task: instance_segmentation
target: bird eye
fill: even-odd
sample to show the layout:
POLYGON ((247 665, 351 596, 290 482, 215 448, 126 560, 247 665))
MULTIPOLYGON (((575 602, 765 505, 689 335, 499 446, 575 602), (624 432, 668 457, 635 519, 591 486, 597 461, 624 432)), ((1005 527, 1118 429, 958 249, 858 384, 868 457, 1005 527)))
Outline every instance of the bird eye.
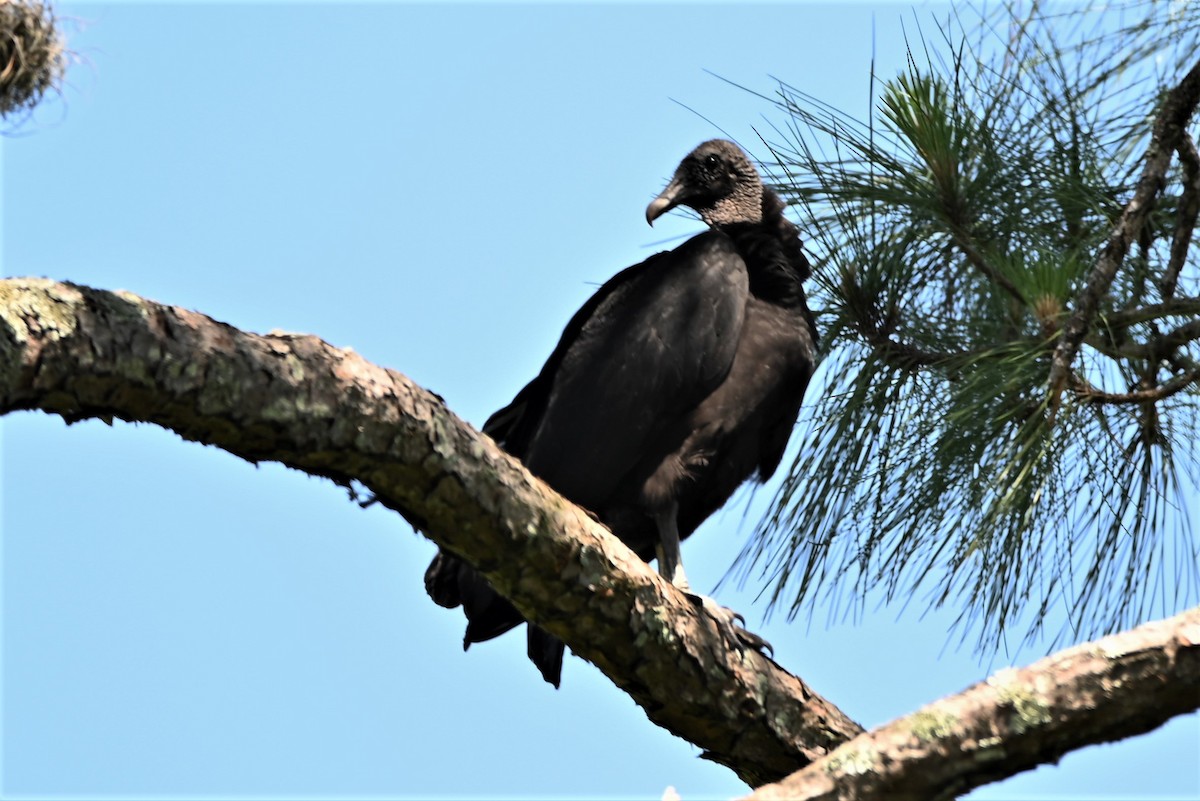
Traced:
POLYGON ((704 162, 705 166, 711 169, 714 169, 720 166, 722 160, 715 154, 710 154, 705 157, 704 162))

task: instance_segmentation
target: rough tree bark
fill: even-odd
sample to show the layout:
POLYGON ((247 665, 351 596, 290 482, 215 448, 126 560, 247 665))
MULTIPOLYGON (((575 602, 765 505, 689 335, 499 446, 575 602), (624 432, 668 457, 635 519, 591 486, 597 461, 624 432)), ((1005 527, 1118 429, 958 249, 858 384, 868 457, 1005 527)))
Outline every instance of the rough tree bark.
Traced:
MULTIPOLYGON (((757 653, 731 650, 705 615, 583 511, 570 504, 445 408, 442 400, 393 372, 308 335, 252 335, 195 313, 138 297, 38 279, 0 280, 0 413, 36 408, 72 420, 95 418, 150 422, 252 461, 271 460, 345 484, 358 481, 436 542, 479 568, 518 608, 598 667, 642 706, 651 720, 701 747, 755 787, 810 766, 795 782, 763 791, 794 796, 814 780, 865 798, 907 790, 904 777, 914 770, 930 776, 916 795, 940 797, 1029 768, 1074 748, 1147 730, 1180 713, 1200 707, 1200 612, 1194 612, 1152 645, 1085 645, 978 688, 849 743, 863 730, 796 677, 757 653), (957 748, 982 765, 964 773, 948 755, 957 748), (1054 682, 1080 676, 1055 695, 1054 682), (928 759, 949 767, 931 771, 928 759)), ((1146 626, 1122 637, 1150 638, 1146 626)))
POLYGON ((708 617, 587 514, 564 499, 452 413, 440 399, 402 376, 309 335, 252 335, 193 312, 160 305, 139 297, 35 279, 0 280, 0 413, 37 408, 68 419, 111 418, 156 423, 189 439, 220 447, 249 461, 271 460, 345 484, 356 480, 433 540, 471 562, 523 612, 598 667, 645 709, 651 720, 695 744, 754 786, 782 778, 863 730, 798 679, 756 652, 729 650, 708 617))
POLYGON ((1022 669, 1006 669, 958 694, 934 702, 913 713, 855 738, 822 760, 776 784, 759 788, 750 798, 756 801, 834 801, 849 798, 885 798, 891 801, 936 801, 955 797, 982 785, 1052 761, 1079 747, 1148 732, 1175 716, 1200 707, 1200 611, 1200 607, 1176 616, 1063 650, 1022 669))

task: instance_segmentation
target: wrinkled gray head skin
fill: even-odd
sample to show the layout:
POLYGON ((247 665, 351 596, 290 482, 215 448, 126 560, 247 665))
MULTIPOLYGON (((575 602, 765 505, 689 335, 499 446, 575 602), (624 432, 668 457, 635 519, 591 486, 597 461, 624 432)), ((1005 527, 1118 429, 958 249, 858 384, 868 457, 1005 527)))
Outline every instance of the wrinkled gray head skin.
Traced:
POLYGON ((735 144, 726 140, 717 139, 704 142, 683 159, 665 190, 646 209, 646 220, 652 225, 654 220, 674 207, 682 205, 695 209, 709 226, 743 222, 758 223, 762 218, 762 183, 757 171, 745 153, 735 144))

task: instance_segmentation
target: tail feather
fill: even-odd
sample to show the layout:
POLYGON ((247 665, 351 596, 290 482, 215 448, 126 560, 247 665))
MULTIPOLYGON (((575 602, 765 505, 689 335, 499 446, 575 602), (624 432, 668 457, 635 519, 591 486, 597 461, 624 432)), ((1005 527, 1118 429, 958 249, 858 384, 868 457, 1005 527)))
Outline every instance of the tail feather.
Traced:
POLYGON ((446 608, 456 608, 462 604, 462 599, 459 587, 459 567, 461 561, 446 552, 439 550, 425 572, 424 581, 427 593, 434 602, 446 608))
POLYGON ((527 653, 529 658, 539 670, 545 680, 556 688, 560 687, 562 666, 564 655, 565 646, 563 642, 534 624, 530 622, 527 627, 527 653))
MULTIPOLYGON (((464 638, 464 651, 473 643, 486 641, 505 633, 526 621, 511 603, 498 594, 476 570, 452 554, 440 549, 425 572, 426 591, 434 602, 446 608, 462 607, 468 622, 464 638)), ((527 632, 527 653, 546 681, 559 688, 565 646, 561 641, 530 622, 527 632)))
POLYGON ((468 623, 464 638, 464 651, 472 643, 482 642, 499 636, 526 621, 508 601, 498 594, 476 570, 451 553, 439 550, 425 573, 426 591, 434 602, 446 608, 462 607, 468 623))
POLYGON ((462 606, 469 622, 464 637, 464 650, 472 643, 483 642, 499 636, 509 631, 525 621, 522 615, 505 599, 501 596, 478 574, 474 574, 468 582, 460 584, 463 600, 462 606))

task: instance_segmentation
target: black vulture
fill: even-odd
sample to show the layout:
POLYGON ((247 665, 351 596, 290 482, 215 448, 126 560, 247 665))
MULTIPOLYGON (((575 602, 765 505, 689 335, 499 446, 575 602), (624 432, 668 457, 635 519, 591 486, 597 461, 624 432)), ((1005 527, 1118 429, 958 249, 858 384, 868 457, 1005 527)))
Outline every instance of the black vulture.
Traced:
MULTIPOLYGON (((763 482, 778 468, 816 359, 817 332, 801 285, 810 272, 795 225, 782 216, 786 204, 763 182, 745 153, 730 141, 712 140, 701 144, 681 162, 668 186, 645 210, 648 223, 678 205, 693 208, 710 228, 679 246, 620 272, 601 287, 573 317, 539 375, 486 421, 483 431, 557 491, 594 514, 645 561, 657 557, 660 574, 688 591, 678 546, 753 473, 763 482)), ((451 553, 439 551, 424 576, 429 595, 443 607, 463 606, 468 622, 463 647, 496 637, 525 621, 518 611, 494 591, 476 571, 451 553)), ((564 644, 530 622, 527 652, 549 683, 559 686, 564 644)), ((734 614, 700 598, 726 632, 757 648, 764 642, 733 625, 734 614)))

